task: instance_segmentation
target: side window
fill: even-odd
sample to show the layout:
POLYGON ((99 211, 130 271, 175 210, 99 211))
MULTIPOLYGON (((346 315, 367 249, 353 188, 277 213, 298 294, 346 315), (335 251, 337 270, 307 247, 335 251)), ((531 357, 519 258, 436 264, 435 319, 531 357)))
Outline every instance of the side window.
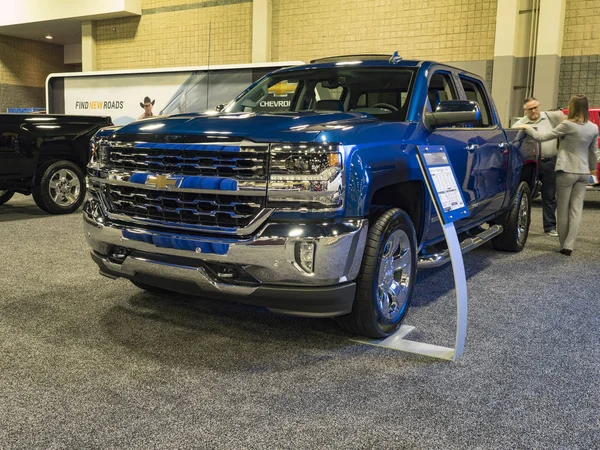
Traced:
POLYGON ((494 126, 488 101, 483 86, 478 81, 461 77, 460 78, 467 100, 478 102, 481 112, 481 127, 490 127, 494 126))
POLYGON ((430 112, 435 111, 440 102, 448 100, 456 100, 457 98, 456 92, 452 83, 450 74, 445 72, 437 72, 432 75, 429 84, 425 108, 430 112))

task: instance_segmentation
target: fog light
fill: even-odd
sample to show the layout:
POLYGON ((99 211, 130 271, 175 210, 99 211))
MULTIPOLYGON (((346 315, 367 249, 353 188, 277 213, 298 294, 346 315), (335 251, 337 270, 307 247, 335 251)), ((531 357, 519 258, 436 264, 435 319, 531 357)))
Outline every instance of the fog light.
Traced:
POLYGON ((305 272, 310 273, 314 273, 314 258, 315 250, 316 246, 314 242, 297 242, 295 248, 295 258, 297 263, 305 272))
POLYGON ((109 261, 118 264, 122 264, 127 257, 130 251, 124 247, 116 246, 110 246, 108 249, 108 257, 109 261))

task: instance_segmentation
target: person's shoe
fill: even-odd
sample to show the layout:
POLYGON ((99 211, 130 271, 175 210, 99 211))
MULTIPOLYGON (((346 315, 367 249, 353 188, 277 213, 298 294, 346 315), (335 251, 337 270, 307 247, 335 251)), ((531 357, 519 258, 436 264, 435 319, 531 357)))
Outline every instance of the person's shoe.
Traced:
POLYGON ((560 253, 567 256, 571 256, 572 252, 572 250, 570 249, 566 249, 564 248, 559 251, 559 253, 560 253))
POLYGON ((553 229, 554 230, 551 230, 545 233, 549 236, 554 237, 558 237, 558 235, 557 231, 553 229))

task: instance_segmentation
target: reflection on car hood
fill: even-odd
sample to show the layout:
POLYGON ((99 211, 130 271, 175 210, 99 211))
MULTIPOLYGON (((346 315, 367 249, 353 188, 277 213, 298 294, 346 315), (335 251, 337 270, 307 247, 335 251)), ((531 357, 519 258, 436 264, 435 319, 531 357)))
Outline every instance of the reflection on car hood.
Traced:
POLYGON ((360 113, 328 112, 311 112, 307 113, 227 113, 214 115, 182 115, 142 120, 127 125, 117 130, 115 134, 117 139, 124 135, 195 135, 219 138, 244 138, 260 142, 276 141, 299 142, 309 142, 313 140, 323 131, 332 131, 362 124, 380 122, 368 114, 360 113))

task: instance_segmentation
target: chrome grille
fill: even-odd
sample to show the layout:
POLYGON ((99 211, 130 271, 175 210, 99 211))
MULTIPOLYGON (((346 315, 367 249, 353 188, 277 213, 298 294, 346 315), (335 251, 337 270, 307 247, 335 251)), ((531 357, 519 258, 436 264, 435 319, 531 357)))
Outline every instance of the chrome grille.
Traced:
POLYGON ((110 142, 108 151, 109 164, 111 168, 126 171, 146 171, 156 173, 172 173, 186 175, 232 177, 241 180, 254 180, 266 178, 268 155, 268 147, 259 145, 235 145, 207 144, 143 143, 121 142, 110 142))
POLYGON ((112 213, 160 221, 226 228, 239 228, 246 227, 252 220, 265 206, 265 197, 259 196, 247 196, 235 194, 214 194, 190 192, 156 190, 118 185, 106 185, 104 193, 112 213))

